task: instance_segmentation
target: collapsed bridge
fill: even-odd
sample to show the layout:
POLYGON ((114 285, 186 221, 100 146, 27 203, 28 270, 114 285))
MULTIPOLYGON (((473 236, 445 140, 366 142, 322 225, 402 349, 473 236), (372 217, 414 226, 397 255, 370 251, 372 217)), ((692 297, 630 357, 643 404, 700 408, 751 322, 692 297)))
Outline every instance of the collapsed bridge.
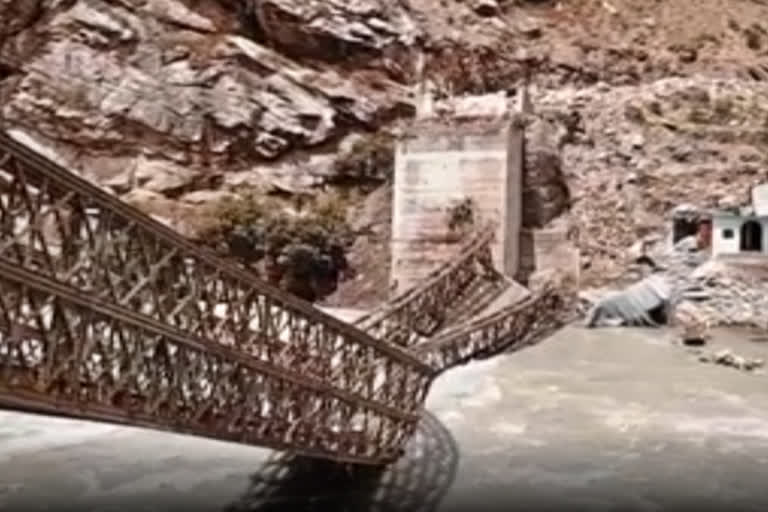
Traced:
POLYGON ((563 323, 564 289, 549 281, 531 293, 509 278, 494 259, 492 246, 499 238, 499 223, 481 225, 452 257, 425 274, 414 284, 352 323, 343 322, 313 306, 270 285, 237 265, 195 245, 173 231, 21 143, 7 133, 0 133, 0 407, 126 424, 238 442, 351 463, 382 464, 394 461, 419 422, 430 385, 439 373, 470 358, 509 346, 521 347, 563 323))

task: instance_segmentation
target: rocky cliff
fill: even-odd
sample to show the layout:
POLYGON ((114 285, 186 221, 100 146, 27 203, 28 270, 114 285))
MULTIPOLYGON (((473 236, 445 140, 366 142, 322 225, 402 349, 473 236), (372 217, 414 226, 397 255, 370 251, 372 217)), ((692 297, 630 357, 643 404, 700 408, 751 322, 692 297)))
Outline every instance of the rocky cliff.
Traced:
MULTIPOLYGON (((665 207, 685 199, 710 204, 746 197, 745 187, 764 178, 768 121, 762 81, 768 77, 768 5, 758 0, 721 0, 636 2, 628 0, 343 0, 0 0, 0 116, 15 133, 118 195, 192 235, 202 206, 235 199, 241 193, 304 195, 337 180, 342 169, 348 185, 350 166, 339 165, 338 154, 361 158, 358 134, 377 131, 413 114, 414 86, 421 70, 443 95, 510 91, 529 72, 542 128, 531 130, 527 216, 530 226, 567 221, 581 226, 585 270, 602 277, 629 243, 662 227, 665 207)), ((376 183, 387 176, 378 160, 367 158, 359 167, 373 172, 376 183)), ((357 219, 360 225, 373 225, 382 219, 357 219)), ((384 211, 360 205, 359 211, 384 211)))
POLYGON ((140 188, 148 198, 154 194, 196 202, 202 197, 194 191, 244 184, 258 186, 281 180, 312 182, 313 176, 322 179, 324 162, 304 166, 304 173, 285 172, 284 166, 271 163, 286 155, 332 142, 351 130, 371 129, 409 111, 408 90, 382 73, 358 79, 324 67, 293 61, 277 48, 296 53, 298 42, 305 41, 308 55, 330 51, 383 56, 388 49, 411 44, 418 32, 407 13, 395 7, 384 8, 375 0, 356 2, 345 9, 330 2, 307 5, 303 2, 183 2, 179 0, 122 1, 80 0, 76 2, 3 0, 1 18, 10 19, 0 60, 7 73, 3 85, 3 118, 55 151, 59 159, 121 195, 140 188), (247 35, 257 30, 264 43, 247 35))

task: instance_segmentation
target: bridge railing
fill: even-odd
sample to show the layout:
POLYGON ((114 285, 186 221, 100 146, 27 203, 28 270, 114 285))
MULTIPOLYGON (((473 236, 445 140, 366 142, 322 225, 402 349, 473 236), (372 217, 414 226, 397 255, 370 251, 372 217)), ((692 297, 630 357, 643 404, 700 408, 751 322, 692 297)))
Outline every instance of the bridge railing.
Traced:
POLYGON ((376 308, 356 321, 355 326, 377 338, 408 347, 421 343, 449 324, 452 316, 463 315, 470 309, 477 311, 493 298, 484 288, 489 283, 503 284, 504 278, 495 271, 492 263, 490 246, 494 237, 495 224, 489 223, 476 230, 451 262, 435 269, 417 286, 407 290, 376 308), (465 299, 472 299, 473 305, 465 304, 465 299), (466 311, 457 311, 462 305, 466 311))
MULTIPOLYGON (((152 325, 163 326, 185 339, 198 340, 197 354, 227 350, 229 354, 282 375, 270 389, 283 389, 304 413, 301 428, 325 430, 320 411, 326 402, 302 401, 294 391, 301 388, 311 395, 309 382, 322 382, 326 389, 343 394, 350 402, 341 411, 358 410, 366 404, 371 405, 361 417, 363 427, 354 446, 323 447, 330 458, 361 458, 374 462, 390 457, 415 426, 432 374, 431 369, 405 350, 377 339, 260 280, 244 270, 194 246, 177 233, 13 140, 6 133, 0 133, 0 270, 4 285, 0 297, 18 302, 5 312, 6 353, 14 342, 7 336, 12 328, 38 333, 49 357, 55 357, 57 346, 70 335, 65 323, 50 319, 66 316, 66 307, 83 315, 89 307, 76 300, 107 304, 116 309, 101 313, 96 325, 85 317, 72 351, 82 357, 98 337, 89 330, 106 322, 119 322, 111 329, 144 332, 152 325), (42 284, 26 298, 9 290, 27 290, 21 276, 36 276, 42 284), (117 310, 132 313, 137 326, 109 316, 117 310)), ((69 394, 58 407, 93 413, 90 395, 69 394)), ((83 378, 85 360, 76 358, 57 370, 69 373, 69 383, 83 378)), ((160 380, 167 369, 158 372, 147 370, 156 402, 165 400, 160 380)), ((140 355, 124 353, 121 360, 138 364, 140 355)), ((28 390, 22 384, 4 392, 24 395, 28 390)), ((238 407, 230 410, 231 418, 244 413, 238 407)), ((306 445, 296 444, 293 448, 301 452, 306 445)), ((162 428, 163 421, 158 416, 156 426, 162 428)), ((243 405, 256 408, 255 401, 243 405)))
POLYGON ((542 338, 567 323, 569 300, 556 278, 543 283, 539 289, 519 302, 509 305, 489 314, 480 316, 450 328, 443 332, 438 336, 415 348, 414 352, 438 373, 474 358, 490 355, 503 349, 518 349, 542 338))
POLYGON ((69 415, 231 440, 355 462, 395 458, 418 415, 362 398, 300 373, 280 371, 273 366, 228 347, 214 344, 100 300, 80 294, 75 290, 0 260, 0 285, 3 289, 0 310, 0 405, 54 414, 69 415))

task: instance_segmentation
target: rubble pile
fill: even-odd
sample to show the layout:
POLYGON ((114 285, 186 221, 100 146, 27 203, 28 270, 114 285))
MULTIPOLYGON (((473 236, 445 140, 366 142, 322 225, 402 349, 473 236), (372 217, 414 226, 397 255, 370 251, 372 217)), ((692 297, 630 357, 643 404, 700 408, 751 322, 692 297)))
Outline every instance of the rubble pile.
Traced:
POLYGON ((689 280, 694 271, 709 259, 709 254, 699 249, 695 237, 687 237, 682 239, 672 246, 667 246, 662 248, 657 253, 650 256, 653 261, 662 269, 666 279, 674 291, 686 288, 689 280))
POLYGON ((768 329, 768 319, 764 313, 768 308, 768 277, 765 272, 739 268, 719 261, 711 261, 702 265, 692 273, 685 286, 680 289, 676 310, 682 310, 699 318, 709 326, 741 326, 768 329))
MULTIPOLYGON (((683 339, 705 339, 710 328, 718 326, 736 326, 768 329, 768 317, 764 314, 768 307, 768 264, 763 267, 754 264, 746 266, 737 263, 710 259, 709 253, 698 249, 695 237, 686 237, 672 246, 660 244, 655 250, 641 255, 651 269, 650 273, 619 292, 613 292, 603 289, 587 289, 580 293, 580 311, 584 314, 587 325, 628 325, 636 323, 633 319, 643 317, 655 308, 667 308, 671 314, 666 319, 683 328, 683 339), (643 301, 639 291, 648 288, 657 291, 655 301, 643 301), (627 310, 636 311, 628 315, 627 310)), ((644 320, 640 324, 651 325, 655 323, 644 320)))

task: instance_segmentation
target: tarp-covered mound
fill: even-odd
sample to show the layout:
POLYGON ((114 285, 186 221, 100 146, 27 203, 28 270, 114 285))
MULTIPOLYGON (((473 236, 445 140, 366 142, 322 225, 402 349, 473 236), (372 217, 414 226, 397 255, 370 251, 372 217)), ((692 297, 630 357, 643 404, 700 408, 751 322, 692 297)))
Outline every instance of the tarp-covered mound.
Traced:
POLYGON ((628 325, 639 326, 656 326, 665 322, 671 296, 671 288, 667 282, 661 275, 653 274, 621 291, 613 293, 599 300, 591 309, 587 315, 585 323, 587 327, 628 325))

